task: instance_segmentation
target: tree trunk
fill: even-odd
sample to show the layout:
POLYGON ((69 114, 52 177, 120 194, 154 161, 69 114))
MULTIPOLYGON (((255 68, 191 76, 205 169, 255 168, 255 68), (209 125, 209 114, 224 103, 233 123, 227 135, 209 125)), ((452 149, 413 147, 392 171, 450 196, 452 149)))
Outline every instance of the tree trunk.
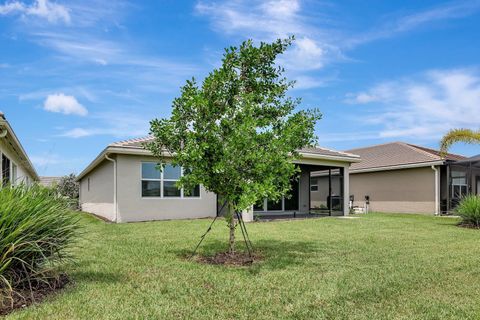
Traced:
POLYGON ((234 254, 235 252, 235 218, 233 206, 229 205, 229 218, 228 216, 229 222, 229 248, 228 250, 229 254, 234 254))

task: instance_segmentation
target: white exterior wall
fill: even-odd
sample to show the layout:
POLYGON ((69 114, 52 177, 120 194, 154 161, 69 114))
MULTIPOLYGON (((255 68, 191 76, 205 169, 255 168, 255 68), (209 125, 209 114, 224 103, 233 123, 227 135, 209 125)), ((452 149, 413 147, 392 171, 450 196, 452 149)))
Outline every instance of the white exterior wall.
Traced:
POLYGON ((142 170, 141 163, 147 161, 158 161, 156 158, 149 156, 123 155, 119 154, 117 157, 117 180, 118 222, 126 222, 175 219, 203 218, 216 216, 216 195, 206 191, 201 185, 200 190, 200 198, 155 198, 151 197, 143 198, 142 195, 141 174, 142 170))
POLYGON ((79 200, 82 211, 88 212, 102 217, 110 221, 115 221, 114 202, 114 176, 113 163, 109 161, 104 160, 91 172, 81 179, 80 184, 80 198, 79 200))
MULTIPOLYGON (((12 184, 17 185, 23 183, 30 183, 34 180, 32 176, 28 173, 20 158, 9 145, 6 141, 6 138, 0 138, 0 172, 2 167, 1 164, 2 159, 1 154, 4 154, 8 158, 9 158, 11 163, 10 168, 11 178, 13 179, 12 172, 13 174, 12 168, 15 164, 17 168, 17 176, 16 181, 12 181, 12 184)), ((2 178, 1 171, 0 173, 0 183, 2 178)))

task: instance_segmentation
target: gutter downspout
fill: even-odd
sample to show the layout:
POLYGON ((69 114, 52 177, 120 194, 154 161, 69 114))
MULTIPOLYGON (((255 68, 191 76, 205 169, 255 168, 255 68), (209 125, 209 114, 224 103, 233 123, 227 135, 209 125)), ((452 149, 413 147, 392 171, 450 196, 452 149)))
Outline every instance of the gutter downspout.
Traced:
POLYGON ((119 222, 118 221, 118 213, 117 194, 117 163, 115 159, 110 158, 108 153, 105 154, 105 159, 109 161, 113 162, 114 168, 114 209, 115 223, 119 222))
POLYGON ((434 169, 435 175, 435 215, 439 215, 439 179, 439 172, 438 168, 433 165, 431 167, 433 171, 434 169))

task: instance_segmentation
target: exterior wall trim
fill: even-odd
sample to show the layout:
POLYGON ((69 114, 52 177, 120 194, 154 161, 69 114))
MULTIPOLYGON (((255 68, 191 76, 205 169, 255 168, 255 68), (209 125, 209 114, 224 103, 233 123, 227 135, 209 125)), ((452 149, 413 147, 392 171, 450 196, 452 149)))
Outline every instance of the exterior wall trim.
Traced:
MULTIPOLYGON (((96 167, 104 158, 105 154, 115 154, 138 155, 142 155, 151 156, 152 154, 150 151, 138 148, 128 147, 108 146, 78 175, 77 180, 78 182, 86 175, 96 167)), ((318 164, 318 160, 332 161, 333 162, 343 163, 343 166, 348 166, 352 163, 361 161, 360 157, 355 157, 347 156, 343 157, 337 156, 320 155, 311 153, 300 152, 301 158, 294 161, 294 163, 305 164, 318 164), (308 161, 311 159, 313 161, 308 161)), ((163 152, 162 155, 166 157, 172 157, 171 153, 167 152, 163 152)))
MULTIPOLYGON (((0 138, 10 140, 13 144, 17 150, 12 150, 17 153, 20 158, 21 165, 25 167, 26 170, 30 173, 33 180, 38 182, 39 177, 35 169, 26 152, 15 133, 10 125, 8 121, 0 116, 0 126, 1 134, 0 138)), ((17 167, 20 163, 16 163, 17 167)))
POLYGON ((362 169, 350 170, 350 174, 363 173, 372 172, 383 171, 387 171, 403 169, 417 168, 444 165, 446 161, 433 161, 431 162, 426 162, 410 164, 391 166, 382 167, 378 167, 362 169))

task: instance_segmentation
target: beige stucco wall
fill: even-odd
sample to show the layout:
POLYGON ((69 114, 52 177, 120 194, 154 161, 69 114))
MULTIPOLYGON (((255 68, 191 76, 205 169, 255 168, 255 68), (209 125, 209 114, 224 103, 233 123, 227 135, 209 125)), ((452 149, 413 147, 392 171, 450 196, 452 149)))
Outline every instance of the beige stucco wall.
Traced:
POLYGON ((95 214, 111 221, 115 220, 114 209, 114 167, 113 163, 107 160, 104 160, 93 170, 80 180, 80 204, 83 211, 95 214), (90 180, 90 190, 88 187, 88 180, 90 180))
POLYGON ((302 213, 308 213, 310 209, 309 196, 310 189, 309 188, 310 184, 309 183, 309 172, 302 171, 300 176, 299 183, 299 211, 302 213))
MULTIPOLYGON (((16 181, 12 181, 13 184, 29 183, 33 181, 32 176, 28 172, 22 162, 20 158, 17 154, 10 146, 6 141, 6 138, 0 138, 0 166, 1 164, 1 155, 2 153, 10 159, 11 163, 17 165, 17 177, 16 181)), ((12 173, 12 165, 10 169, 12 173)), ((1 179, 1 173, 0 175, 0 181, 1 179)), ((1 172, 1 165, 0 170, 1 172)))
POLYGON ((177 219, 214 217, 216 214, 216 195, 206 191, 202 186, 200 189, 200 198, 142 198, 141 189, 141 165, 142 161, 156 161, 155 157, 128 155, 117 155, 118 185, 118 218, 119 222, 145 221, 154 220, 177 219))
MULTIPOLYGON (((312 208, 319 208, 323 206, 327 208, 328 202, 327 204, 327 199, 329 195, 329 176, 318 176, 316 177, 312 176, 312 179, 317 179, 318 183, 318 191, 311 191, 311 204, 312 208)), ((337 196, 342 196, 341 184, 341 180, 339 176, 332 176, 332 195, 337 196)))
POLYGON ((366 194, 370 196, 370 211, 387 212, 416 213, 424 213, 433 214, 435 211, 435 180, 434 171, 429 167, 418 168, 360 173, 350 173, 350 195, 354 195, 355 199, 354 205, 363 207, 365 203, 364 199, 366 194))

